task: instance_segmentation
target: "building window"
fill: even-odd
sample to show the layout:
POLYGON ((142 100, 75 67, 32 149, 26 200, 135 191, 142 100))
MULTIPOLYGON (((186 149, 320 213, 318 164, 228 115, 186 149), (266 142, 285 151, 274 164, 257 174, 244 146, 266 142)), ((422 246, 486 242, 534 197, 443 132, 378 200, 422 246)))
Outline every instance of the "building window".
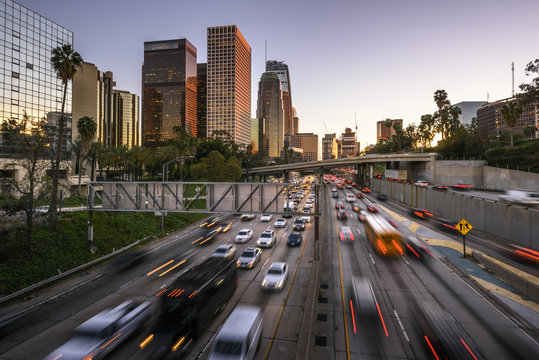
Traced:
POLYGON ((33 64, 27 63, 26 64, 26 68, 32 70, 33 70, 33 64))
POLYGON ((12 77, 18 79, 20 78, 20 76, 18 72, 12 72, 12 77))

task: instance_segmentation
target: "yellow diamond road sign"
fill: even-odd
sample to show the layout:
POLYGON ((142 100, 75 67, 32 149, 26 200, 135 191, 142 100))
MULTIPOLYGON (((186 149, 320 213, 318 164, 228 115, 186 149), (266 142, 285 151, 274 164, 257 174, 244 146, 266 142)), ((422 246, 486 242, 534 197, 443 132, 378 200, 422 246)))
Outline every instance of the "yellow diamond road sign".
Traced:
POLYGON ((467 233, 473 228, 471 224, 470 224, 464 219, 462 219, 457 225, 457 229, 464 235, 467 233))

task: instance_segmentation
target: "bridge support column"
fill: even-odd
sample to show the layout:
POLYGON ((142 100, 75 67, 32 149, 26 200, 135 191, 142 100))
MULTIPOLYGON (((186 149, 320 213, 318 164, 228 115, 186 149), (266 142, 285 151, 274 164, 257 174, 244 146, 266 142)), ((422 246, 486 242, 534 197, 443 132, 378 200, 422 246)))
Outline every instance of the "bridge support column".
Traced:
POLYGON ((283 183, 288 183, 289 181, 289 173, 285 171, 282 176, 283 178, 283 183))
POLYGON ((355 180, 356 184, 360 184, 361 182, 361 176, 360 178, 361 171, 361 167, 358 163, 358 166, 357 164, 355 168, 357 171, 357 175, 356 173, 355 180))
POLYGON ((373 184, 373 164, 371 164, 373 163, 369 164, 369 187, 372 188, 373 184))

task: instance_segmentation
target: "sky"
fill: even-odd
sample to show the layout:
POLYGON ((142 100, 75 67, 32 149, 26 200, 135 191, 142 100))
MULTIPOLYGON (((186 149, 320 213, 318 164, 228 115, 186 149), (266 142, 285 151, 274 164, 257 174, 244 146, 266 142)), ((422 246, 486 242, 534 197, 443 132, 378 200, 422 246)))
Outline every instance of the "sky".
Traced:
POLYGON ((388 118, 402 118, 405 125, 419 122, 421 115, 436 111, 433 95, 437 89, 445 89, 451 102, 488 100, 493 101, 512 96, 511 62, 515 62, 515 92, 519 84, 532 81, 524 72, 526 64, 538 58, 539 0, 305 0, 208 0, 204 1, 164 0, 145 1, 141 0, 15 0, 21 4, 74 32, 74 47, 87 62, 94 63, 101 71, 113 71, 116 88, 141 95, 141 69, 144 41, 186 38, 197 47, 198 63, 206 62, 206 28, 212 26, 236 24, 252 48, 252 117, 256 114, 258 82, 265 69, 265 40, 268 44, 268 59, 286 61, 290 70, 292 101, 300 119, 299 131, 318 133, 320 141, 325 132, 341 134, 346 127, 355 128, 356 117, 361 148, 376 142, 376 122, 388 118))

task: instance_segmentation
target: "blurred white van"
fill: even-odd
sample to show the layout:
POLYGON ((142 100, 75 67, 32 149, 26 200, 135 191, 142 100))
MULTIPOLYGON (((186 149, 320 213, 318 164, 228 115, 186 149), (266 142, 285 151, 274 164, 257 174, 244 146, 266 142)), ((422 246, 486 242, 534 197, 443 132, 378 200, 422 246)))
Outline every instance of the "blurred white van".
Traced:
POLYGON ((530 206, 539 206, 539 193, 531 191, 523 190, 509 190, 504 194, 499 196, 499 200, 508 202, 530 206))

